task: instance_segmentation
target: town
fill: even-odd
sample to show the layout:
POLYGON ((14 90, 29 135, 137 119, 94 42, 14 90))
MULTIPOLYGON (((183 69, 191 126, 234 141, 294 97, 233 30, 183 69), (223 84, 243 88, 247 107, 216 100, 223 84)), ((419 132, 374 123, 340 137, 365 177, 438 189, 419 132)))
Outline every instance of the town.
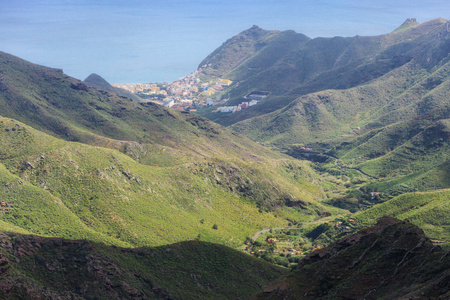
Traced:
POLYGON ((200 109, 208 107, 217 106, 215 112, 222 113, 233 113, 255 105, 260 101, 267 97, 269 93, 253 91, 244 97, 244 101, 238 105, 226 106, 227 101, 230 99, 229 88, 233 82, 231 80, 218 78, 207 78, 202 75, 202 69, 209 66, 205 65, 197 70, 171 83, 143 83, 121 84, 113 84, 113 86, 124 89, 135 94, 144 100, 154 102, 181 111, 186 111, 195 112, 200 109))

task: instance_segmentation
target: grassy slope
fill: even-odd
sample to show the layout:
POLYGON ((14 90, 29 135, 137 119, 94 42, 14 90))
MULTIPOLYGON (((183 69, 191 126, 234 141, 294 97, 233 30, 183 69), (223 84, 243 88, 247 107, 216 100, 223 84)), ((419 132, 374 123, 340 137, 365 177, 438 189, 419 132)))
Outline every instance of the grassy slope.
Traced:
POLYGON ((421 228, 430 239, 446 248, 450 248, 450 218, 448 217, 450 212, 450 189, 441 189, 441 190, 422 192, 406 193, 391 199, 345 218, 337 218, 325 225, 318 226, 313 229, 315 233, 314 242, 316 245, 329 244, 349 234, 375 224, 377 220, 384 216, 392 217, 408 221, 421 228), (349 221, 352 217, 355 221, 349 221))
POLYGON ((322 191, 311 182, 320 183, 318 178, 306 164, 287 159, 247 163, 215 160, 182 164, 171 167, 159 167, 140 164, 116 150, 102 148, 64 141, 44 134, 13 120, 2 118, 0 122, 2 177, 2 198, 14 208, 1 216, 3 230, 13 225, 31 233, 69 238, 84 238, 116 245, 158 245, 196 238, 200 235, 201 239, 235 246, 241 244, 246 237, 266 226, 280 226, 287 222, 283 217, 309 219, 333 209, 322 206, 319 202, 322 191), (274 217, 274 213, 264 212, 268 207, 280 217, 274 217), (291 205, 292 209, 281 208, 285 205, 291 205), (215 223, 219 226, 217 230, 212 228, 215 223))
POLYGON ((445 189, 439 191, 410 193, 401 195, 381 204, 375 206, 368 210, 355 215, 355 219, 362 223, 358 227, 363 228, 375 224, 376 220, 383 216, 391 216, 403 220, 407 220, 421 228, 429 238, 439 241, 449 247, 450 243, 450 189, 445 189))
POLYGON ((355 137, 355 133, 351 131, 358 127, 368 130, 402 120, 407 120, 447 104, 445 96, 450 82, 448 70, 450 65, 445 58, 441 65, 427 71, 417 62, 412 62, 387 74, 379 79, 369 84, 346 90, 329 90, 311 94, 301 97, 284 108, 272 113, 235 124, 232 128, 256 140, 276 144, 285 144, 308 143, 333 139, 348 141, 355 137))
POLYGON ((245 254, 223 246, 202 242, 186 242, 154 248, 126 249, 106 246, 86 241, 71 241, 1 233, 1 273, 2 287, 0 297, 11 299, 39 298, 90 299, 137 298, 142 299, 169 298, 182 299, 214 299, 247 298, 260 290, 261 287, 287 271, 245 254), (7 269, 7 276, 3 273, 7 269))
MULTIPOLYGON (((320 143, 320 150, 327 149, 328 153, 341 159, 341 164, 346 164, 376 178, 389 177, 387 182, 371 185, 370 188, 382 187, 381 191, 402 192, 421 190, 428 190, 448 187, 448 176, 442 176, 442 171, 448 160, 448 93, 450 85, 448 52, 450 45, 449 34, 441 32, 445 23, 441 20, 435 20, 390 34, 384 37, 393 47, 406 47, 408 55, 414 58, 404 65, 369 83, 354 88, 342 90, 328 90, 303 96, 278 111, 237 123, 231 128, 256 140, 282 147, 289 147, 311 143, 320 143), (407 48, 403 43, 412 44, 412 41, 397 43, 412 35, 417 46, 407 48), (439 40, 429 38, 439 34, 439 40), (428 49, 428 54, 424 54, 424 46, 428 49)), ((383 61, 382 56, 393 51, 387 47, 386 53, 379 54, 375 61, 383 61)))
POLYGON ((449 151, 448 146, 450 134, 448 115, 449 107, 442 107, 414 119, 393 124, 370 132, 357 138, 352 142, 336 148, 333 153, 341 158, 341 162, 377 178, 384 178, 385 180, 369 185, 369 188, 391 193, 421 190, 433 190, 450 186, 449 177, 446 170, 449 160, 448 155, 449 151))

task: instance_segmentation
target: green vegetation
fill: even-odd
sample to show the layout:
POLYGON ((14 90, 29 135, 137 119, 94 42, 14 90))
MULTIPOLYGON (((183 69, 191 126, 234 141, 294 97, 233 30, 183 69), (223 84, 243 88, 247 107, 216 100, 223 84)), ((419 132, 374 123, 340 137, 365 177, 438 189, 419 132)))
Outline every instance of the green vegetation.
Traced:
POLYGON ((309 229, 301 231, 309 240, 313 245, 318 246, 329 245, 338 239, 362 229, 373 225, 381 218, 385 216, 396 218, 407 221, 421 228, 430 239, 435 243, 440 245, 445 248, 450 247, 450 208, 450 189, 444 189, 436 191, 408 193, 398 196, 379 204, 373 205, 365 210, 343 217, 339 217, 317 226, 313 226, 309 225, 309 229))
POLYGON ((377 225, 346 237, 330 246, 312 253, 300 262, 296 270, 272 283, 256 296, 255 299, 339 299, 344 298, 361 299, 365 298, 376 299, 394 299, 427 297, 428 298, 447 298, 449 294, 449 288, 448 277, 450 269, 450 262, 447 258, 448 252, 436 247, 426 238, 421 230, 410 223, 386 217, 380 220, 377 225))
MULTIPOLYGON (((447 55, 446 44, 446 19, 438 19, 413 26, 405 27, 401 30, 380 36, 344 38, 342 37, 309 39, 303 35, 290 31, 279 32, 263 31, 271 37, 261 42, 259 49, 242 47, 246 55, 242 55, 239 45, 255 44, 254 31, 263 36, 261 28, 252 28, 227 41, 200 64, 210 63, 213 65, 202 71, 207 74, 229 78, 234 82, 230 103, 237 104, 250 90, 262 90, 272 92, 268 99, 251 108, 229 116, 207 113, 205 116, 223 125, 227 126, 285 108, 292 102, 302 96, 316 92, 328 90, 343 90, 369 83, 416 60, 420 60, 419 64, 426 69, 436 65, 447 55), (432 44, 434 49, 429 51, 430 60, 420 54, 430 48, 432 44), (214 73, 213 66, 227 66, 214 73), (441 35, 442 39, 434 43, 437 35, 441 35)), ((246 128, 238 128, 247 134, 253 129, 251 127, 248 133, 246 128)), ((259 133, 267 131, 267 127, 259 129, 259 133)))
POLYGON ((378 205, 368 210, 355 215, 355 219, 360 223, 359 228, 363 228, 374 224, 376 220, 383 216, 389 216, 408 221, 424 230, 425 234, 431 239, 446 247, 450 247, 450 190, 447 189, 438 191, 405 194, 394 198, 388 201, 378 205))
POLYGON ((238 247, 246 237, 267 226, 285 226, 287 218, 300 218, 308 221, 327 213, 339 213, 338 209, 320 203, 324 196, 321 186, 321 180, 308 164, 271 151, 198 116, 171 111, 154 104, 138 104, 111 93, 93 89, 57 70, 31 64, 7 54, 1 54, 3 75, 0 103, 3 116, 0 120, 0 161, 1 173, 0 182, 5 188, 0 191, 5 206, 0 217, 2 229, 74 239, 85 239, 117 246, 152 246, 197 239, 238 247), (64 141, 74 140, 80 143, 64 141))
MULTIPOLYGON (((248 72, 240 79, 239 86, 249 86, 271 91, 272 98, 263 101, 252 110, 236 113, 225 118, 224 123, 210 114, 206 116, 224 124, 256 141, 278 148, 295 157, 318 162, 317 170, 341 177, 345 176, 344 185, 348 188, 380 191, 395 196, 406 192, 432 190, 450 187, 446 168, 448 164, 449 124, 448 92, 450 87, 450 65, 447 48, 449 37, 446 21, 441 18, 420 24, 411 21, 392 33, 375 37, 320 39, 306 41, 304 45, 291 45, 291 51, 303 56, 309 53, 320 53, 324 65, 309 69, 303 65, 302 72, 316 71, 315 75, 296 76, 286 71, 281 75, 276 72, 283 67, 306 61, 315 64, 315 58, 305 60, 293 55, 280 55, 275 66, 266 66, 261 62, 266 61, 264 52, 281 44, 281 33, 250 59, 233 69, 228 75, 248 72), (252 61, 261 67, 256 75, 252 73, 252 61), (291 79, 291 89, 280 88, 291 79), (276 90, 264 81, 265 79, 281 89, 276 90), (430 53, 427 58, 421 54, 427 49, 430 53), (442 38, 433 43, 436 34, 442 38), (338 166, 333 163, 338 157, 340 162, 338 166), (323 52, 308 52, 316 48, 323 52), (282 76, 289 76, 288 80, 282 76)), ((294 32, 284 32, 283 36, 294 44, 294 32)), ((339 198, 346 197, 343 190, 330 196, 339 198)))
MULTIPOLYGON (((263 261, 295 269, 299 261, 303 271, 290 274, 320 278, 319 282, 305 283, 312 297, 341 297, 340 291, 366 290, 352 283, 362 275, 377 271, 374 282, 385 282, 388 274, 396 275, 380 257, 390 256, 387 260, 402 265, 411 245, 389 246, 388 233, 369 243, 369 248, 352 248, 360 235, 347 236, 387 215, 411 222, 424 230, 434 243, 449 247, 450 128, 448 95, 450 84, 449 35, 446 20, 439 19, 420 24, 410 19, 393 33, 375 37, 333 38, 310 39, 292 31, 265 31, 255 26, 226 42, 200 64, 205 76, 225 76, 235 82, 225 91, 233 94, 230 103, 240 102, 242 96, 251 90, 270 91, 270 96, 253 107, 234 114, 220 115, 207 109, 205 115, 259 142, 255 142, 197 115, 173 111, 152 103, 133 101, 94 73, 83 82, 64 75, 62 71, 32 64, 0 51, 0 229, 0 276, 6 280, 0 296, 26 297, 141 298, 243 298, 259 291, 263 285, 286 271, 263 261), (316 273, 314 262, 344 253, 326 275, 316 273), (354 258, 366 256, 379 264, 364 264, 354 258), (224 246, 243 249, 263 260, 229 249, 224 246), (322 248, 344 237, 331 251, 322 248)), ((391 233, 419 233, 412 225, 388 221, 391 233)), ((413 265, 423 257, 425 265, 433 265, 435 254, 420 255, 413 260, 413 265)), ((367 228, 370 237, 361 242, 366 247, 375 230, 367 228)), ((432 245, 423 237, 418 248, 432 245)), ((386 291, 394 295, 398 286, 386 291)), ((275 289, 283 295, 283 285, 275 289)), ((428 285, 427 276, 419 278, 428 285)))
POLYGON ((13 120, 0 118, 0 137, 2 148, 0 153, 1 165, 2 198, 12 209, 4 211, 0 218, 8 227, 17 226, 30 233, 76 239, 88 239, 123 246, 161 245, 196 238, 200 233, 201 239, 237 247, 249 235, 266 226, 279 226, 288 222, 282 218, 295 216, 310 220, 326 212, 338 212, 319 203, 321 190, 311 182, 320 180, 306 164, 286 159, 275 160, 271 162, 236 163, 215 160, 211 161, 182 164, 171 167, 159 167, 140 164, 116 150, 96 147, 65 141, 49 136, 13 120))

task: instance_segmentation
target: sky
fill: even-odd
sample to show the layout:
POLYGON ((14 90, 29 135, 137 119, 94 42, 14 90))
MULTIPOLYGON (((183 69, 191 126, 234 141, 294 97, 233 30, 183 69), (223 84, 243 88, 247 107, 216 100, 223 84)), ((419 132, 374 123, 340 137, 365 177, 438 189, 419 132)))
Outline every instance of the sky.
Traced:
POLYGON ((377 35, 391 32, 409 18, 416 18, 419 23, 440 17, 450 19, 450 1, 446 0, 241 0, 216 1, 212 0, 64 0, 0 0, 0 50, 44 66, 63 69, 67 75, 83 80, 92 73, 96 73, 111 83, 140 83, 173 81, 194 71, 205 57, 231 37, 255 25, 268 30, 293 30, 311 37, 356 36, 377 35))

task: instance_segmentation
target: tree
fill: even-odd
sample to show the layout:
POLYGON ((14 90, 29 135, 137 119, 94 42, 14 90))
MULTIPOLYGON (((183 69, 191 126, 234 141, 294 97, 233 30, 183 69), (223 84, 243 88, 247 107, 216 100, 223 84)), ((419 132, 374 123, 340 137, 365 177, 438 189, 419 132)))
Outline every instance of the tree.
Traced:
POLYGON ((214 224, 212 228, 216 230, 218 229, 218 225, 216 224, 214 224))
POLYGON ((245 240, 244 244, 248 245, 252 244, 253 241, 252 238, 247 236, 245 240))

